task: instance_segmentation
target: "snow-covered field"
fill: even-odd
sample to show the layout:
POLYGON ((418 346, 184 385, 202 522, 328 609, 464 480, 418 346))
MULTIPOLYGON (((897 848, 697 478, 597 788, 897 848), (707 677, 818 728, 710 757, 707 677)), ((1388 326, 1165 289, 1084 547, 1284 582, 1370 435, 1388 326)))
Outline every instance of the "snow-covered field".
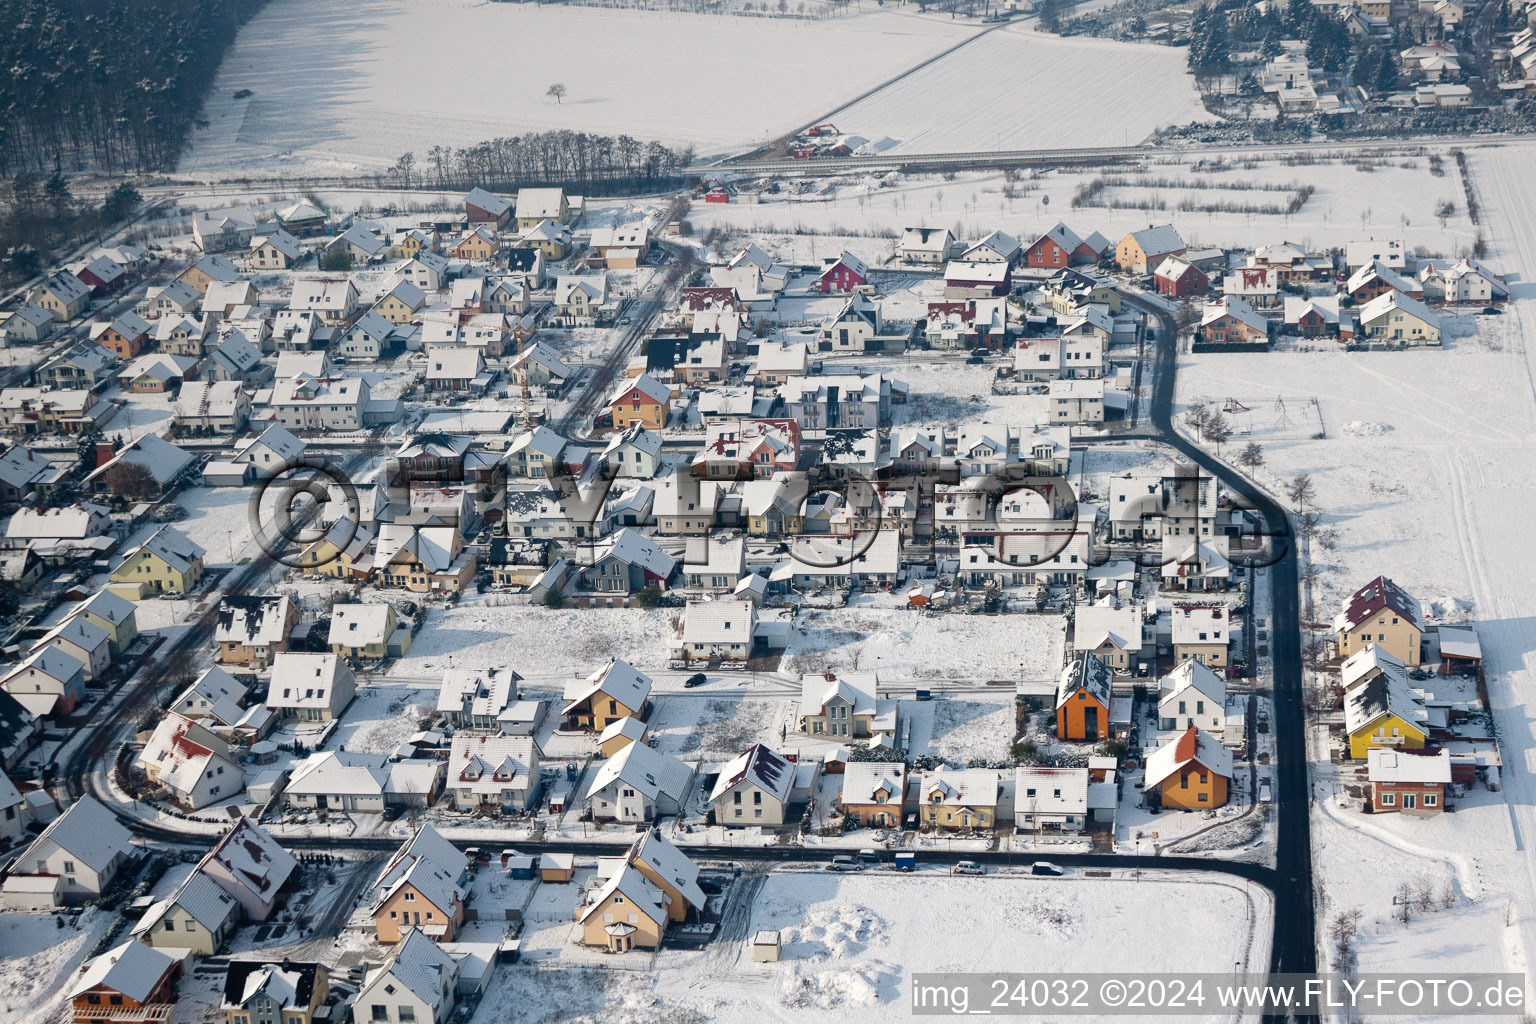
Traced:
POLYGON ((1161 126, 1208 119, 1186 67, 1183 49, 1076 37, 1063 38, 1035 31, 1032 24, 995 31, 836 114, 838 127, 874 140, 886 136, 899 142, 895 152, 934 153, 999 149, 1116 146, 1139 143, 1161 126))
POLYGON ((526 677, 587 674, 599 668, 611 658, 620 657, 643 669, 665 666, 668 658, 669 619, 676 611, 645 612, 639 609, 599 609, 555 611, 526 605, 492 606, 484 602, 469 602, 451 608, 431 610, 407 657, 398 660, 391 674, 408 677, 439 676, 449 667, 470 668, 509 666, 526 677))
POLYGON ((434 145, 457 147, 531 131, 567 129, 694 145, 703 154, 746 148, 798 126, 976 31, 973 25, 880 10, 826 21, 689 15, 555 5, 487 4, 463 0, 362 0, 344 5, 275 0, 247 25, 226 57, 202 114, 210 126, 197 132, 180 171, 201 174, 275 169, 332 173, 385 166, 412 150, 421 166, 434 145), (553 82, 569 90, 561 104, 545 96, 553 82))
POLYGON ((788 672, 875 671, 888 679, 941 678, 951 677, 983 682, 994 679, 1054 679, 1062 666, 1065 633, 1060 615, 927 615, 900 609, 853 608, 805 612, 799 617, 781 668, 788 672))
POLYGON ((745 930, 780 929, 783 959, 775 964, 753 964, 743 944, 712 945, 701 951, 665 950, 653 960, 603 972, 528 966, 500 970, 476 1020, 526 1023, 597 1019, 618 1024, 664 1021, 893 1021, 910 1019, 911 976, 913 972, 1000 971, 1035 972, 1099 970, 1108 965, 1130 971, 1231 971, 1234 959, 1262 965, 1267 958, 1270 908, 1261 891, 1250 888, 1251 906, 1241 883, 1216 876, 1179 880, 1000 877, 958 878, 925 871, 916 877, 784 873, 771 874, 757 895, 745 930))
POLYGON ((12 1024, 35 1024, 50 1020, 66 998, 69 978, 98 936, 104 933, 112 923, 111 915, 95 909, 84 912, 76 921, 64 916, 67 925, 59 927, 56 915, 11 913, 0 915, 0 1018, 12 1024))
MULTIPOLYGON (((1352 163, 1328 154, 1307 154, 1315 162, 1290 164, 1281 156, 1260 156, 1220 171, 1193 171, 1195 158, 1171 152, 1145 165, 1143 181, 1203 181, 1210 185, 1310 185, 1315 191, 1296 214, 1182 211, 1176 207, 1186 195, 1203 205, 1285 203, 1290 194, 1272 188, 1247 190, 1229 187, 1173 190, 1145 185, 1107 190, 1122 201, 1166 203, 1162 210, 1070 205, 1076 191, 1096 178, 1136 175, 1137 169, 1059 169, 1023 174, 1010 183, 1001 173, 963 173, 950 180, 938 175, 893 175, 884 186, 875 178, 849 178, 838 188, 795 196, 769 196, 757 204, 695 204, 688 216, 700 230, 717 224, 751 233, 783 236, 762 240, 765 247, 786 259, 805 261, 836 254, 846 247, 875 262, 891 256, 902 228, 918 223, 948 227, 972 241, 998 228, 1029 242, 1062 219, 1083 237, 1097 229, 1112 241, 1148 224, 1174 222, 1185 240, 1196 246, 1250 246, 1285 239, 1322 252, 1357 237, 1402 237, 1410 246, 1453 255, 1470 248, 1479 230, 1468 218, 1454 161, 1442 155, 1443 175, 1432 174, 1427 154, 1380 154, 1352 163), (1451 200, 1456 208, 1442 226, 1434 211, 1440 200, 1451 200), (846 236, 829 239, 809 232, 846 236)), ((1508 154, 1533 152, 1529 147, 1468 147, 1469 153, 1508 154)))

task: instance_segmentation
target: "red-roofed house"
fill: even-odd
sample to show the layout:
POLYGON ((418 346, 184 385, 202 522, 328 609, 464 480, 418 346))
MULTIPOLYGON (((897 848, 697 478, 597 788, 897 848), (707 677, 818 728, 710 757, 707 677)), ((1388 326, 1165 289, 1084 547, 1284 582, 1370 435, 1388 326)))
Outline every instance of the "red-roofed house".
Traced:
POLYGON ((1421 664, 1421 640, 1424 629, 1421 606, 1417 600, 1385 576, 1375 579, 1358 590, 1345 601, 1333 624, 1337 639, 1339 656, 1347 658, 1364 649, 1367 643, 1375 643, 1409 667, 1421 664))
POLYGON ((1205 809, 1224 805, 1228 798, 1228 784, 1232 776, 1233 754, 1212 737, 1192 725, 1173 743, 1157 748, 1146 758, 1145 793, 1156 793, 1163 807, 1185 809, 1205 809))

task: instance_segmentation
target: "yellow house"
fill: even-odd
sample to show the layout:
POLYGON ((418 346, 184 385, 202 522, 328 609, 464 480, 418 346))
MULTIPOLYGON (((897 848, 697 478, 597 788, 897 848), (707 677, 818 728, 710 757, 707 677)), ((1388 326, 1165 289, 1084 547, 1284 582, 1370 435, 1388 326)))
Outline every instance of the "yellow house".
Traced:
POLYGON ((1404 346, 1439 346, 1441 339, 1441 326, 1438 318, 1420 301, 1395 290, 1390 290, 1362 306, 1357 315, 1357 333, 1369 340, 1404 346))
POLYGON ((523 188, 518 191, 515 210, 516 223, 519 229, 526 230, 534 227, 545 221, 564 224, 571 220, 572 207, 562 188, 523 188))
POLYGON ((919 791, 920 815, 921 824, 930 828, 955 829, 987 829, 995 827, 998 796, 998 771, 984 769, 946 770, 924 772, 919 791))
POLYGON ((465 919, 465 890, 460 883, 465 871, 465 856, 431 826, 424 826, 413 838, 400 848, 378 877, 373 889, 379 894, 370 909, 379 943, 399 942, 409 930, 418 929, 437 942, 452 942, 465 919))
POLYGON ((153 595, 183 596, 195 589, 203 575, 205 550, 166 525, 129 553, 110 574, 111 590, 132 599, 153 595))
POLYGON ((299 566, 304 575, 316 577, 345 578, 366 576, 371 572, 373 535, 368 529, 352 524, 350 517, 343 517, 322 537, 312 543, 301 552, 299 566))
POLYGON ((652 430, 664 429, 670 411, 671 389, 648 374, 643 374, 638 377, 621 381, 616 393, 608 400, 614 428, 619 431, 638 425, 652 430))
POLYGON ((582 943, 620 953, 635 949, 654 949, 659 946, 668 924, 668 897, 634 866, 626 864, 595 893, 590 902, 576 911, 576 919, 582 927, 582 943))
POLYGON ((603 729, 599 737, 599 751, 602 758, 611 758, 635 742, 643 742, 647 731, 647 726, 639 717, 627 716, 612 722, 603 729))
POLYGON ((392 324, 401 325, 413 321, 426 304, 426 297, 424 292, 412 282, 403 280, 395 284, 372 308, 392 324))
POLYGON ((682 851, 663 836, 659 829, 652 828, 630 848, 627 858, 628 862, 665 896, 668 919, 674 922, 686 921, 690 908, 703 911, 706 899, 697 881, 699 872, 697 867, 682 851))
POLYGON ((622 660, 615 659, 606 666, 582 680, 574 680, 566 686, 563 712, 566 729, 601 732, 621 719, 641 715, 646 708, 653 682, 650 677, 622 660))
POLYGON ((329 971, 323 964, 285 960, 279 964, 245 960, 231 960, 226 969, 223 1006, 228 1024, 314 1024, 316 1011, 327 1004, 329 993, 329 971))
POLYGON ((416 228, 406 232, 391 244, 387 254, 390 259, 414 259, 422 250, 436 250, 439 244, 439 238, 435 230, 416 228))
POLYGON ((49 312, 55 321, 68 321, 84 313, 89 305, 90 289, 73 274, 66 271, 50 277, 35 288, 30 297, 30 301, 49 312))
POLYGON ((1425 709, 1409 686, 1405 677, 1392 670, 1378 675, 1344 695, 1345 728, 1349 738, 1350 758, 1365 759, 1372 747, 1423 749, 1428 737, 1428 728, 1425 722, 1425 709))
POLYGON ((500 247, 493 229, 483 225, 469 232, 455 245, 450 254, 457 259, 487 261, 494 258, 500 247))
POLYGON ((387 603, 339 604, 333 606, 329 637, 332 652, 339 656, 367 660, 381 660, 388 657, 402 657, 408 652, 412 638, 410 630, 401 628, 394 608, 387 603))
POLYGON ((1174 608, 1172 612, 1172 639, 1176 664, 1191 660, 1198 661, 1212 668, 1225 668, 1229 662, 1229 654, 1231 619, 1230 611, 1224 606, 1188 606, 1174 608))
POLYGON ((1420 664, 1423 616, 1419 601, 1383 575, 1375 579, 1358 590, 1346 600, 1334 619, 1333 628, 1336 635, 1339 655, 1347 659, 1374 642, 1410 668, 1420 664))
POLYGON ((259 669, 269 667, 276 655, 287 650, 289 637, 299 619, 298 607, 287 597, 245 594, 230 594, 219 604, 214 637, 218 650, 218 662, 228 665, 244 665, 259 669))
POLYGON ((383 586, 398 587, 420 593, 459 593, 468 587, 474 576, 477 561, 474 552, 466 549, 461 535, 455 526, 415 526, 391 523, 382 527, 375 547, 374 562, 381 574, 383 586))
POLYGON ((71 618, 78 616, 109 633, 109 643, 114 655, 119 656, 133 645, 138 635, 135 610, 132 603, 107 590, 102 590, 79 605, 72 614, 71 618))
POLYGON ((556 260, 563 259, 569 251, 571 234, 568 228, 549 219, 537 223, 522 235, 517 244, 521 248, 532 248, 544 253, 547 260, 556 260))

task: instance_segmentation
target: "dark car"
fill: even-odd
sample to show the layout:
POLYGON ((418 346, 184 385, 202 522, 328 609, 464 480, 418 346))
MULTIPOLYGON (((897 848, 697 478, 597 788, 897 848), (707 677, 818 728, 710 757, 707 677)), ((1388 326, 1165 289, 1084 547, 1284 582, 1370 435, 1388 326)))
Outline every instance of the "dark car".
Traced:
POLYGON ((1042 861, 1032 862, 1030 869, 1031 874, 1056 877, 1064 875, 1064 869, 1058 865, 1048 862, 1042 861))
POLYGON ((685 688, 692 688, 704 684, 707 680, 705 673, 696 673, 686 678, 684 684, 685 688))

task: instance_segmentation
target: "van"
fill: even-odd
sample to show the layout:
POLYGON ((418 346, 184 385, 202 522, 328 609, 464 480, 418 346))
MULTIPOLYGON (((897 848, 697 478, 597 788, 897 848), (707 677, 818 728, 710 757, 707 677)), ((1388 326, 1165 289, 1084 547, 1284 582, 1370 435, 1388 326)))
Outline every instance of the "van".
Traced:
POLYGON ((883 859, 880 853, 873 849, 861 849, 857 855, 857 859, 864 864, 879 864, 883 859))
POLYGON ((834 857, 828 866, 828 870, 843 872, 854 872, 863 870, 864 865, 853 856, 839 855, 834 857))
POLYGON ((985 869, 976 862, 968 860, 963 860, 956 863, 952 869, 952 874, 971 875, 981 875, 985 874, 985 869))

